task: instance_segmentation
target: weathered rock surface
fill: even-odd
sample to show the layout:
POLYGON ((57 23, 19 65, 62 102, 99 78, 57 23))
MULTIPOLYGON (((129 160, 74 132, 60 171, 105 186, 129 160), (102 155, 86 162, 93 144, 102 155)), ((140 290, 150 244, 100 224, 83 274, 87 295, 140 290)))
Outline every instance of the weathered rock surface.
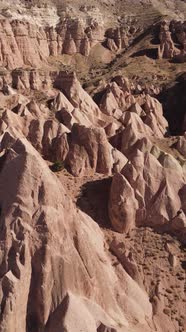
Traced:
POLYGON ((46 64, 48 56, 57 56, 63 54, 67 54, 72 55, 80 52, 83 55, 88 56, 92 45, 103 39, 104 33, 103 27, 96 23, 84 28, 82 24, 78 19, 72 20, 71 19, 62 21, 55 27, 38 27, 26 21, 13 20, 11 21, 7 19, 0 19, 0 43, 1 47, 0 60, 0 65, 7 68, 12 69, 25 66, 40 67, 45 62, 46 64))
POLYGON ((148 331, 153 331, 153 326, 151 322, 152 308, 145 293, 128 275, 122 268, 119 277, 110 262, 104 247, 104 240, 102 232, 93 220, 79 210, 75 209, 59 181, 51 172, 45 162, 26 139, 18 139, 11 146, 4 159, 1 158, 0 189, 1 213, 1 293, 0 297, 3 310, 1 314, 1 330, 5 332, 30 329, 51 331, 58 330, 94 332, 102 325, 108 328, 118 331, 139 330, 133 323, 134 318, 138 320, 138 326, 148 331), (120 292, 121 283, 124 290, 120 292), (137 302, 140 296, 141 303, 137 302))
POLYGON ((106 34, 106 45, 111 51, 115 52, 125 49, 129 46, 129 38, 127 34, 126 28, 120 27, 115 29, 112 28, 108 29, 105 34, 106 34))
POLYGON ((174 56, 178 54, 178 52, 176 52, 176 49, 173 41, 171 37, 171 32, 169 31, 169 27, 167 23, 168 22, 163 22, 161 26, 159 38, 160 40, 160 46, 158 52, 159 50, 159 58, 165 58, 169 59, 174 57, 174 56))
POLYGON ((168 22, 164 21, 161 24, 159 37, 160 41, 160 45, 158 49, 158 57, 161 58, 171 59, 172 58, 180 62, 185 62, 186 58, 186 43, 185 26, 185 22, 183 23, 179 21, 171 21, 170 24, 168 22), (175 37, 180 44, 181 46, 181 50, 177 49, 173 40, 173 36, 176 36, 175 37))
MULTIPOLYGON (((185 309, 185 257, 184 246, 186 242, 186 156, 185 135, 173 137, 169 136, 172 131, 163 115, 163 107, 157 99, 163 85, 172 80, 173 73, 182 71, 182 65, 175 62, 185 62, 185 21, 162 22, 160 30, 159 60, 157 60, 158 29, 162 8, 175 8, 175 16, 183 14, 177 9, 183 1, 125 1, 112 0, 80 4, 72 1, 23 0, 7 1, 2 0, 0 6, 0 227, 0 332, 163 332, 184 332, 186 328, 185 309), (131 77, 133 82, 129 81, 123 74, 131 77), (170 75, 165 76, 167 67, 170 75)), ((186 127, 184 91, 177 83, 170 100, 164 114, 180 129, 173 134, 183 134, 186 127)))
POLYGON ((170 155, 161 153, 157 160, 149 151, 144 153, 137 149, 130 160, 123 169, 120 174, 116 174, 113 179, 110 197, 109 208, 111 221, 116 230, 123 232, 129 232, 134 226, 147 225, 159 229, 165 229, 174 232, 185 241, 186 227, 186 217, 184 212, 185 196, 184 190, 185 178, 185 173, 176 159, 170 155))
POLYGON ((184 156, 185 159, 186 157, 186 133, 184 136, 180 136, 176 145, 176 147, 180 153, 184 156))
POLYGON ((111 146, 108 141, 105 132, 103 128, 95 128, 93 127, 87 128, 84 126, 75 124, 72 128, 69 146, 69 151, 66 162, 71 171, 74 176, 81 176, 87 174, 93 174, 98 173, 110 175, 115 171, 120 171, 125 164, 126 164, 127 160, 122 154, 111 146))

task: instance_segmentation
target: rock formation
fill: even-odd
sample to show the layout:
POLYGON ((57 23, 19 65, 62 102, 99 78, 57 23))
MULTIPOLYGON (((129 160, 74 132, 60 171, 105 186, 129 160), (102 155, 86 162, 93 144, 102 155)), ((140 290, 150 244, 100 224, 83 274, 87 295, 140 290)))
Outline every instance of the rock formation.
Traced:
MULTIPOLYGON (((154 53, 162 7, 171 9, 170 2, 162 2, 123 0, 117 4, 111 0, 107 1, 79 3, 38 0, 16 0, 13 6, 9 0, 2 0, 0 7, 0 222, 0 332, 185 332, 186 326, 185 308, 186 180, 186 156, 185 77, 184 73, 175 79, 175 73, 182 71, 185 54, 185 21, 161 22, 159 58, 149 59, 148 54, 152 55, 152 49, 142 49, 151 45, 154 53)), ((178 8, 184 8, 184 4, 177 1, 178 8)))
POLYGON ((67 54, 72 55, 76 53, 80 53, 88 57, 90 51, 90 47, 103 39, 104 33, 102 27, 94 24, 84 30, 84 29, 80 21, 76 20, 69 20, 60 22, 56 27, 37 27, 28 22, 22 22, 18 20, 9 21, 8 19, 0 19, 0 44, 1 48, 0 61, 0 65, 7 68, 12 69, 25 66, 40 67, 45 61, 46 63, 49 56, 57 56, 61 54, 67 54))
POLYGON ((184 238, 186 230, 186 218, 183 205, 185 200, 184 195, 180 197, 180 194, 183 190, 185 179, 185 175, 181 166, 172 156, 159 154, 158 160, 152 153, 146 152, 145 154, 139 150, 137 150, 133 157, 123 169, 120 174, 114 176, 111 192, 109 207, 111 220, 113 225, 117 230, 127 232, 136 225, 148 225, 158 229, 159 228, 164 227, 176 233, 184 238))
POLYGON ((177 55, 176 60, 180 62, 186 62, 186 22, 184 21, 185 22, 176 21, 172 21, 170 26, 171 28, 172 34, 173 32, 176 37, 177 41, 180 43, 181 47, 181 49, 180 54, 177 55))
POLYGON ((171 21, 170 24, 168 22, 164 21, 161 24, 159 37, 160 41, 160 45, 158 51, 158 57, 160 58, 164 58, 169 59, 174 58, 175 61, 184 62, 186 61, 186 43, 185 26, 185 22, 175 21, 171 21), (181 50, 177 49, 175 45, 175 41, 173 41, 173 37, 180 45, 181 50))
POLYGON ((127 34, 127 33, 123 27, 122 27, 114 29, 112 28, 111 28, 106 31, 106 45, 111 51, 116 52, 120 50, 125 49, 129 46, 129 38, 127 34))
POLYGON ((170 59, 176 56, 179 52, 179 50, 177 50, 172 39, 171 34, 168 23, 164 21, 161 25, 159 38, 160 40, 160 46, 158 50, 158 54, 159 58, 165 58, 170 59))
POLYGON ((43 328, 47 331, 57 329, 71 331, 95 331, 102 323, 106 328, 130 327, 133 317, 138 317, 140 324, 151 331, 146 322, 147 315, 151 319, 151 306, 146 295, 123 270, 123 278, 126 284, 127 293, 121 296, 121 301, 116 301, 115 295, 119 286, 120 282, 104 250, 104 241, 103 236, 97 225, 83 213, 74 209, 71 201, 66 196, 62 185, 50 171, 46 164, 32 146, 24 139, 17 139, 14 143, 9 145, 10 149, 1 165, 0 185, 1 215, 1 245, 1 266, 2 286, 1 301, 3 308, 3 312, 1 316, 1 331, 25 330, 33 327, 37 330, 43 328), (122 313, 121 306, 128 302, 129 296, 131 301, 130 309, 122 313), (139 295, 143 303, 143 307, 137 303, 139 295), (80 307, 81 316, 77 326, 77 319, 80 307), (5 245, 7 249, 6 253, 2 250, 5 245), (20 320, 15 320, 18 314, 20 320), (97 295, 95 299, 95 287, 97 295))

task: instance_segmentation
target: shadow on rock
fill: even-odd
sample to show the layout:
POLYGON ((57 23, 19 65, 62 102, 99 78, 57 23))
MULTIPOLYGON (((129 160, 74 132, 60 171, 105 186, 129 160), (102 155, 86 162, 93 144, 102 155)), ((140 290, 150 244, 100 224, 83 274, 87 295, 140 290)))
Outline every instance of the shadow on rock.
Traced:
POLYGON ((155 48, 148 48, 150 49, 146 49, 140 50, 132 54, 131 57, 133 58, 141 56, 146 56, 152 59, 157 59, 157 49, 155 48))
POLYGON ((99 226, 106 228, 111 228, 111 226, 108 213, 108 206, 109 196, 112 179, 111 177, 107 178, 89 182, 83 185, 81 195, 78 199, 77 201, 77 205, 81 210, 87 214, 97 222, 99 226))

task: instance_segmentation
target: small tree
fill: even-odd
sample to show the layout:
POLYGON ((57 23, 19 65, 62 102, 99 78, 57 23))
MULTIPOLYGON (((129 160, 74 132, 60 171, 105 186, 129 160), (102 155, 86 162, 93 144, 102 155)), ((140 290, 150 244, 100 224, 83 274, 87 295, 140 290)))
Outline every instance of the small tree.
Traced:
POLYGON ((64 162, 62 161, 58 161, 54 162, 54 164, 50 166, 50 169, 54 172, 58 172, 64 169, 64 162))

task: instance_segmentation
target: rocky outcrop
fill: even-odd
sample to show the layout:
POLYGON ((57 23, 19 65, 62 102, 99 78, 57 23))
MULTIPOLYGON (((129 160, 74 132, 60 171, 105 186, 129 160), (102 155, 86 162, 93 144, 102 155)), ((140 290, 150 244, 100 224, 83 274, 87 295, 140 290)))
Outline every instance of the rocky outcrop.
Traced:
POLYGON ((111 0, 78 2, 50 0, 0 0, 0 224, 0 332, 184 332, 186 328, 185 305, 185 273, 186 265, 185 252, 186 230, 186 143, 185 86, 184 73, 169 85, 169 81, 183 66, 172 63, 185 60, 185 22, 163 22, 161 27, 159 56, 171 61, 155 61, 155 54, 160 17, 165 13, 177 16, 179 8, 185 8, 184 1, 176 1, 130 0, 115 1, 111 0), (132 83, 125 77, 120 75, 125 72, 132 78, 132 83), (170 128, 162 113, 170 123, 170 128), (165 96, 166 89, 170 99, 165 96), (77 75, 73 71, 76 67, 77 75))
POLYGON ((174 34, 175 38, 181 46, 181 50, 179 54, 176 56, 175 60, 179 62, 186 62, 186 22, 176 21, 171 21, 170 26, 171 32, 174 34))
MULTIPOLYGON (((164 148, 156 147, 156 142, 161 141, 163 146, 164 137, 168 130, 168 124, 163 115, 162 107, 158 100, 147 94, 141 93, 136 96, 132 94, 129 82, 126 83, 121 77, 116 77, 106 88, 103 94, 100 104, 100 109, 105 113, 111 116, 122 124, 120 131, 111 137, 110 141, 114 147, 120 150, 129 160, 122 170, 117 172, 113 178, 110 195, 109 208, 110 219, 114 229, 120 232, 128 233, 137 226, 147 225, 159 229, 165 229, 178 235, 183 241, 185 234, 186 226, 185 222, 186 218, 183 207, 183 194, 181 199, 180 194, 185 182, 185 168, 184 160, 180 159, 177 160, 173 153, 169 155, 164 148)), ((184 137, 179 137, 176 147, 184 157, 184 137)))
POLYGON ((184 156, 185 159, 186 157, 186 132, 184 136, 181 136, 179 137, 177 142, 176 145, 177 150, 184 156))
POLYGON ((129 232, 135 226, 144 225, 148 225, 157 229, 163 228, 176 233, 184 240, 186 229, 186 218, 183 205, 185 199, 184 194, 180 195, 183 191, 185 180, 185 173, 176 159, 170 155, 160 153, 157 159, 152 153, 136 150, 133 156, 120 173, 114 176, 111 190, 109 206, 110 216, 113 226, 117 230, 121 232, 129 232))
POLYGON ((111 51, 116 52, 120 50, 125 49, 129 46, 129 39, 128 35, 126 31, 127 30, 122 27, 117 27, 119 28, 111 28, 107 30, 105 34, 106 36, 106 45, 111 51))
POLYGON ((0 127, 1 135, 5 132, 12 135, 16 138, 18 136, 23 137, 27 137, 34 147, 46 158, 52 161, 61 160, 65 160, 66 156, 68 152, 68 144, 66 135, 69 131, 65 126, 61 124, 54 120, 49 120, 49 116, 50 110, 41 106, 40 108, 35 102, 30 102, 25 105, 23 104, 19 104, 10 111, 10 110, 5 111, 2 115, 0 127))
POLYGON ((132 103, 132 101, 136 101, 128 91, 123 91, 123 89, 115 82, 111 82, 106 88, 106 89, 105 93, 104 93, 100 103, 100 108, 102 112, 108 115, 113 115, 115 111, 116 110, 121 109, 121 111, 123 111, 127 110, 132 103))
MULTIPOLYGON (((55 82, 54 86, 61 90, 68 99, 74 108, 73 112, 70 112, 70 118, 74 119, 73 121, 88 126, 92 124, 99 127, 103 127, 112 121, 109 117, 103 115, 101 111, 97 105, 89 95, 82 87, 76 76, 75 72, 70 73, 66 72, 60 72, 55 82)), ((64 116, 62 113, 62 117, 64 116)))
POLYGON ((64 330, 71 332, 79 331, 96 332, 99 327, 103 326, 117 331, 119 328, 137 330, 133 323, 134 319, 138 319, 138 325, 150 332, 154 330, 149 326, 152 315, 151 305, 146 294, 128 275, 123 268, 120 272, 120 276, 117 275, 104 248, 104 240, 103 235, 98 226, 92 219, 79 210, 75 209, 56 176, 52 174, 47 165, 33 147, 24 139, 18 139, 11 146, 1 167, 0 180, 1 224, 1 262, 0 266, 1 284, 0 301, 3 308, 1 315, 1 330, 5 332, 18 330, 25 331, 34 327, 35 330, 43 329, 47 331, 64 330), (139 296, 141 301, 139 306, 139 296))
POLYGON ((113 171, 117 172, 121 170, 124 165, 126 164, 127 160, 120 152, 112 148, 107 139, 105 132, 103 128, 98 128, 94 127, 86 128, 85 126, 74 124, 72 128, 69 146, 69 152, 67 156, 66 163, 70 170, 73 175, 76 176, 88 175, 98 173, 104 174, 111 175, 113 171))
MULTIPOLYGON (((100 107, 93 100, 81 86, 74 73, 61 72, 51 79, 50 91, 45 103, 31 100, 19 92, 41 91, 43 79, 36 71, 19 73, 17 77, 14 71, 14 94, 4 96, 9 109, 2 111, 0 122, 0 200, 1 226, 0 299, 2 310, 0 315, 2 332, 13 332, 18 329, 24 332, 31 329, 48 331, 63 330, 71 332, 126 331, 168 331, 172 329, 172 324, 162 311, 167 305, 162 298, 157 298, 154 292, 144 280, 144 275, 131 249, 123 247, 121 241, 114 240, 108 243, 113 235, 113 230, 130 235, 138 227, 150 227, 175 234, 184 242, 186 231, 185 181, 186 175, 183 165, 172 155, 164 152, 158 144, 165 146, 164 136, 167 132, 167 123, 163 116, 161 104, 154 98, 142 92, 135 95, 128 80, 120 76, 114 77, 103 92, 100 107), (78 182, 88 181, 102 183, 103 177, 110 181, 113 174, 112 184, 104 188, 103 197, 100 201, 101 213, 106 214, 105 223, 107 230, 109 217, 112 225, 112 230, 105 231, 106 241, 100 228, 89 216, 96 207, 91 200, 91 210, 82 209, 89 214, 84 213, 68 198, 69 192, 73 192, 78 182), (48 163, 59 161, 66 169, 56 175, 51 172, 48 163), (67 183, 68 193, 63 190, 67 183), (108 209, 107 196, 110 196, 108 209), (100 181, 94 181, 96 176, 100 181)), ((176 140, 178 149, 184 158, 184 136, 176 140)), ((172 268, 176 268, 176 260, 170 253, 168 261, 172 268)), ((79 191, 76 200, 87 194, 79 191)), ((83 204, 90 204, 87 196, 83 204)))
POLYGON ((182 46, 185 51, 186 41, 186 21, 182 22, 184 21, 176 21, 174 20, 170 22, 170 28, 171 32, 175 35, 178 41, 182 46))
POLYGON ((77 19, 67 19, 62 21, 55 27, 38 27, 26 21, 14 20, 10 21, 7 19, 0 19, 0 46, 1 50, 0 55, 0 65, 9 69, 19 68, 24 66, 39 67, 45 63, 47 63, 47 58, 50 56, 57 56, 65 53, 66 54, 72 55, 76 53, 80 53, 85 56, 89 56, 90 48, 98 42, 103 40, 104 33, 103 28, 96 23, 84 28, 81 22, 77 19))
POLYGON ((122 124, 120 128, 120 133, 122 130, 122 126, 125 127, 124 134, 125 132, 123 141, 127 144, 127 149, 133 145, 128 137, 132 135, 134 136, 141 132, 142 136, 145 131, 148 137, 149 136, 163 137, 167 130, 168 126, 167 122, 163 116, 163 110, 161 105, 158 100, 143 92, 139 95, 135 96, 132 91, 130 85, 129 81, 125 78, 117 76, 109 83, 104 92, 100 102, 100 108, 103 113, 110 116, 122 124), (131 129, 128 127, 131 126, 131 129))
POLYGON ((160 41, 160 45, 158 51, 158 57, 161 58, 165 58, 169 59, 173 58, 180 53, 178 49, 177 50, 172 39, 170 30, 169 29, 169 25, 165 20, 161 25, 159 37, 160 41))
POLYGON ((186 41, 185 26, 185 22, 177 21, 174 21, 174 20, 169 23, 165 21, 164 20, 161 24, 159 37, 160 41, 160 45, 158 49, 158 57, 161 58, 165 58, 169 59, 173 58, 175 62, 185 62, 186 60, 186 41), (176 42, 180 45, 180 49, 176 48, 175 43, 176 42))

